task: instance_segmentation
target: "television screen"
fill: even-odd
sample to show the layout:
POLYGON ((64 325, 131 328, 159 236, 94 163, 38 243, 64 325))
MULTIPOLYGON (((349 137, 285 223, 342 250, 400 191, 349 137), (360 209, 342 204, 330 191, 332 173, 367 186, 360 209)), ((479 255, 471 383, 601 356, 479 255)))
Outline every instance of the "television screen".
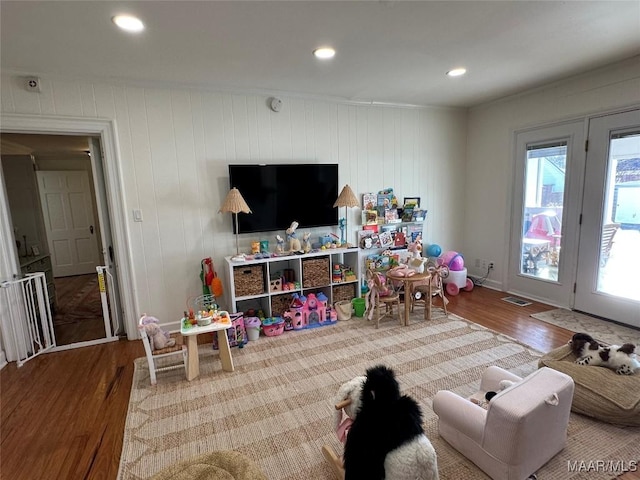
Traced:
MULTIPOLYGON (((270 165, 229 165, 230 188, 238 188, 253 214, 238 213, 238 233, 247 233, 282 230, 288 228, 293 221, 297 221, 301 229, 313 227, 334 226, 338 224, 338 209, 333 207, 338 195, 338 164, 274 164, 270 165)), ((235 233, 235 219, 233 219, 233 233, 235 233)))

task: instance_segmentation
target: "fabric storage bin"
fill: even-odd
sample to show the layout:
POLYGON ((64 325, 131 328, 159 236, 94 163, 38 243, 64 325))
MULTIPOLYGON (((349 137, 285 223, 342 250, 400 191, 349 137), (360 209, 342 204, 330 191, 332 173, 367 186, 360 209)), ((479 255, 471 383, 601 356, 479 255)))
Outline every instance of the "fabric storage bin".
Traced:
MULTIPOLYGON (((248 339, 242 312, 238 313, 230 314, 232 325, 229 329, 226 330, 230 347, 234 347, 239 345, 243 345, 247 343, 248 339)), ((213 349, 215 350, 219 349, 217 332, 213 332, 213 349)))
POLYGON ((330 262, 328 257, 316 258, 302 259, 302 278, 303 288, 310 288, 330 285, 331 281, 330 262))
POLYGON ((259 295, 265 293, 264 269, 262 264, 250 266, 248 265, 233 267, 234 277, 234 287, 236 297, 259 295))
POLYGON ((338 285, 332 287, 332 300, 334 304, 340 301, 346 301, 351 302, 352 299, 356 297, 355 288, 358 285, 355 283, 349 283, 351 284, 338 285))
POLYGON ((288 311, 290 307, 293 300, 293 294, 283 294, 281 295, 276 295, 271 297, 271 315, 275 317, 283 317, 284 312, 288 311))

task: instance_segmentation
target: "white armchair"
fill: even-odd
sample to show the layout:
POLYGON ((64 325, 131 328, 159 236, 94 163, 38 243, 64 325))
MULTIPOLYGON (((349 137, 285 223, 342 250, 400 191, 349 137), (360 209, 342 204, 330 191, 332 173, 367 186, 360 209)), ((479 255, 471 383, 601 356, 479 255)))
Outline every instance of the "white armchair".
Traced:
POLYGON ((433 410, 439 417, 439 434, 450 444, 474 463, 494 480, 505 479, 518 480, 527 478, 565 447, 568 423, 575 382, 569 376, 549 368, 543 367, 523 379, 494 365, 483 372, 479 391, 471 397, 481 399, 487 391, 499 392, 489 403, 486 409, 449 391, 438 391, 433 400, 433 410), (503 380, 510 380, 518 383, 501 391, 499 383, 503 380))

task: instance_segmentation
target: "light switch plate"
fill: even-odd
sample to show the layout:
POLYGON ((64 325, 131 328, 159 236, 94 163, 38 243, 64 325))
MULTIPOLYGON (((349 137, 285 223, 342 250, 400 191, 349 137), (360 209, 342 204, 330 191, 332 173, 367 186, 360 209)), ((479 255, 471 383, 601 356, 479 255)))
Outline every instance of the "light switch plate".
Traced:
POLYGON ((143 217, 142 212, 140 209, 134 209, 133 212, 133 216, 134 222, 141 222, 143 221, 143 217))

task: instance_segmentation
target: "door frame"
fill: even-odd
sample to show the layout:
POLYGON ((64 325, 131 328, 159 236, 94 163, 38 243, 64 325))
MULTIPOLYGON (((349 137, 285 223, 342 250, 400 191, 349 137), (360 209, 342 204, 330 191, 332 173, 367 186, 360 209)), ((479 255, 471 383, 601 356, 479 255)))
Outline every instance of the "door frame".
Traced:
MULTIPOLYGON (((43 116, 20 114, 4 114, 0 115, 2 125, 0 131, 4 133, 20 133, 99 136, 103 150, 104 184, 109 211, 113 213, 110 217, 110 224, 113 236, 115 255, 119 260, 118 265, 119 295, 122 305, 123 323, 129 340, 137 340, 136 313, 139 309, 134 295, 133 266, 129 241, 130 236, 126 219, 126 212, 123 188, 122 170, 117 138, 115 120, 72 117, 43 116)), ((19 261, 15 249, 10 246, 13 236, 9 219, 8 205, 4 201, 0 208, 0 237, 7 240, 0 245, 0 278, 13 278, 20 273, 19 261)), ((96 174, 94 170, 92 179, 96 182, 96 174)), ((1 193, 6 199, 6 192, 1 193)))
POLYGON ((511 208, 509 212, 509 238, 507 280, 507 292, 557 306, 569 308, 573 301, 573 287, 576 271, 576 262, 578 254, 579 222, 584 174, 585 144, 585 119, 575 119, 514 131, 513 135, 513 187, 511 197, 511 208), (557 141, 567 141, 567 169, 563 202, 562 229, 562 248, 557 281, 543 279, 521 273, 522 258, 521 253, 522 226, 524 207, 523 181, 525 177, 524 164, 528 145, 544 145, 557 141))

